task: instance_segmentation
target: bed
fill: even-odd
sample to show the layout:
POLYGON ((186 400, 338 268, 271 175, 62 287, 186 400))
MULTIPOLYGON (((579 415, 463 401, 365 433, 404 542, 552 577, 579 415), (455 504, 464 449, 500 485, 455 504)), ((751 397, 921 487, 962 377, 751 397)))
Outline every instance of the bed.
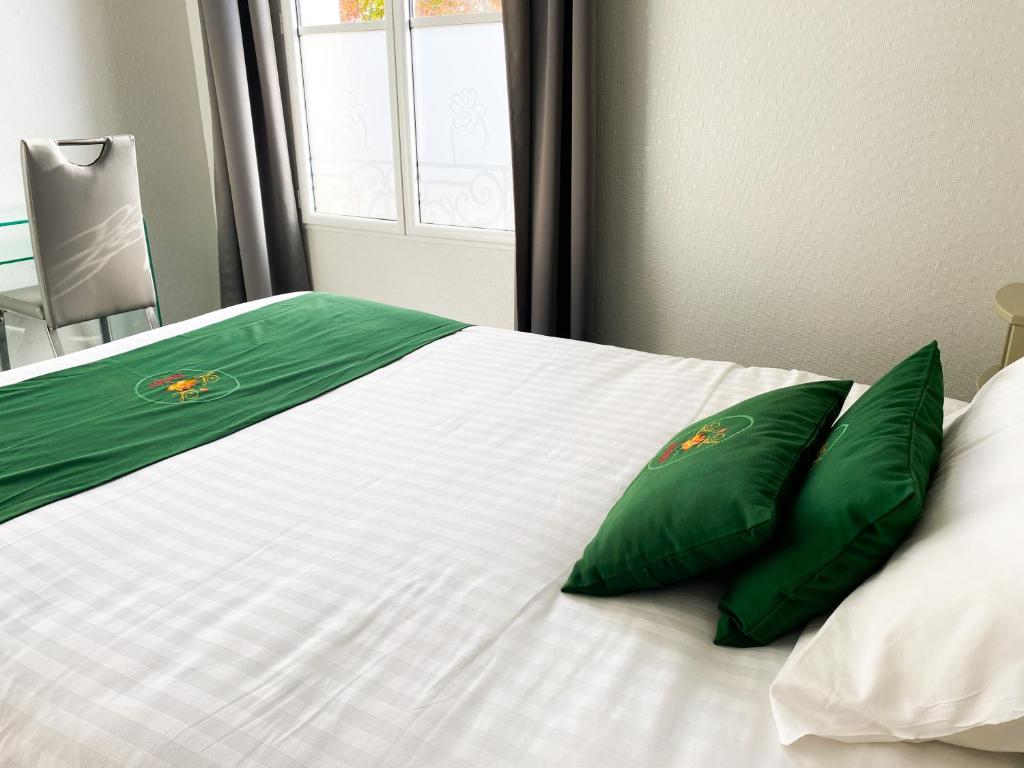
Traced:
MULTIPOLYGON (((237 432, 0 524, 0 763, 5 766, 295 766, 758 766, 978 767, 1020 765, 1020 755, 978 752, 939 743, 854 745, 809 738, 781 747, 769 708, 768 687, 796 640, 795 635, 758 650, 712 646, 720 585, 708 580, 671 590, 603 600, 558 591, 575 559, 641 464, 679 427, 758 392, 820 378, 811 374, 665 356, 473 326, 431 343, 359 379, 237 432)), ((0 386, 107 357, 289 298, 277 296, 2 374, 0 386)), ((947 421, 966 405, 948 400, 947 421)))

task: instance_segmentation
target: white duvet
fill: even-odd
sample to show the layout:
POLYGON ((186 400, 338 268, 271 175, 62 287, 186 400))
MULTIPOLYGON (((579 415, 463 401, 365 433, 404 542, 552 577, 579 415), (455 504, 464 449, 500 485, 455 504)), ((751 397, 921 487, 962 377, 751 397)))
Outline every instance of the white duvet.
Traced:
MULTIPOLYGON (((709 583, 609 600, 565 595, 558 590, 579 553, 639 467, 678 428, 755 393, 816 378, 810 374, 669 357, 484 328, 471 328, 424 347, 390 366, 246 430, 0 525, 0 766, 117 766, 355 766, 691 766, 695 767, 870 766, 975 767, 1018 764, 1019 756, 980 753, 948 745, 850 745, 806 739, 789 748, 778 744, 767 689, 795 638, 761 649, 721 649, 711 645, 721 585, 709 583)), ((1 375, 0 385, 122 351, 252 308, 252 304, 1 375)))

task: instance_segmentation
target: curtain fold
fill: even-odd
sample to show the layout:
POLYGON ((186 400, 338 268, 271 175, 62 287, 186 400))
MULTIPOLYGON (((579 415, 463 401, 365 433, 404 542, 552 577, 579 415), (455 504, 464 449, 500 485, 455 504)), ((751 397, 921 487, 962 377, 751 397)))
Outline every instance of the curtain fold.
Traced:
POLYGON ((592 337, 593 298, 594 120, 595 108, 593 54, 594 0, 504 0, 503 10, 511 131, 516 232, 516 325, 519 330, 580 339, 592 337))
POLYGON ((311 287, 295 195, 296 186, 291 167, 269 0, 199 0, 212 114, 214 165, 214 192, 217 209, 221 302, 225 305, 311 287))

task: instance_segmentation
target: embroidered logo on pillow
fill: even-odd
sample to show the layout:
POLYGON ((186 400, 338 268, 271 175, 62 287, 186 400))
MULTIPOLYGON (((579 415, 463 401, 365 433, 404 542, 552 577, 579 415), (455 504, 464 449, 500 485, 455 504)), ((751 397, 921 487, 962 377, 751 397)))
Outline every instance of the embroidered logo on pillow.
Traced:
POLYGON ((180 404, 218 399, 232 393, 239 388, 240 383, 234 376, 218 370, 178 369, 142 379, 135 385, 135 394, 142 399, 159 404, 180 404))
POLYGON ((848 424, 844 423, 836 426, 833 430, 828 440, 822 446, 815 460, 814 465, 817 465, 831 449, 842 437, 846 432, 848 428, 848 424))
POLYGON ((850 388, 850 381, 821 381, 787 387, 762 393, 682 428, 643 465, 587 545, 562 588, 566 592, 605 596, 677 584, 697 575, 739 562, 766 545, 776 530, 779 513, 826 438, 850 388))
POLYGON ((648 464, 648 470, 658 469, 690 456, 694 455, 735 437, 753 426, 755 420, 747 414, 721 417, 675 436, 662 448, 648 464))

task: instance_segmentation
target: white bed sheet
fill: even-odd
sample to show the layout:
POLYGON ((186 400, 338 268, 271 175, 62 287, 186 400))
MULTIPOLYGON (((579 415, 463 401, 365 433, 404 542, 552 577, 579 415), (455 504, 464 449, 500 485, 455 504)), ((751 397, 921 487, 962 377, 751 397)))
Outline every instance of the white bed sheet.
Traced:
MULTIPOLYGON (((917 766, 961 768, 1020 764, 1016 756, 985 754, 945 745, 848 745, 809 739, 787 749, 777 743, 767 688, 792 647, 794 636, 762 649, 724 649, 711 645, 721 585, 704 582, 673 590, 608 599, 564 595, 558 590, 575 559, 641 464, 679 427, 757 392, 818 378, 810 374, 661 356, 485 328, 471 328, 422 348, 392 365, 251 428, 0 525, 0 764, 6 767, 91 766, 439 766, 754 766, 917 766)), ((125 350, 252 308, 250 304, 1 375, 0 385, 125 350)))

